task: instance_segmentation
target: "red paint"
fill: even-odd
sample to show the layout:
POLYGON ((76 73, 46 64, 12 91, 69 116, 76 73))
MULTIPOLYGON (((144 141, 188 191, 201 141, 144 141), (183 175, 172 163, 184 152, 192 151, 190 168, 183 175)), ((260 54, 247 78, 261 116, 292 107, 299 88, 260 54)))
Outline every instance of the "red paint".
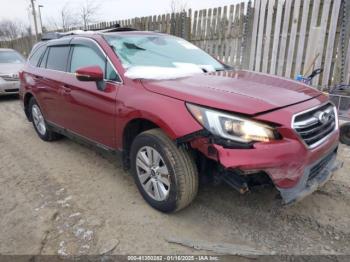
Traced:
POLYGON ((104 75, 102 69, 98 66, 92 66, 90 67, 85 67, 77 69, 75 72, 77 79, 81 81, 102 81, 104 77, 104 75))
MULTIPOLYGON (((33 67, 27 64, 21 74, 21 94, 22 100, 27 93, 31 93, 37 99, 46 119, 101 144, 117 149, 123 149, 122 138, 124 129, 129 122, 135 119, 146 119, 160 127, 172 140, 203 129, 186 109, 185 102, 190 102, 221 110, 253 116, 262 112, 267 112, 254 118, 279 125, 278 130, 283 138, 277 141, 266 143, 255 143, 253 149, 226 149, 221 146, 210 144, 209 140, 202 138, 194 139, 191 143, 192 147, 199 150, 209 158, 218 160, 225 168, 239 168, 243 170, 259 169, 266 170, 276 185, 280 187, 292 187, 298 180, 305 167, 324 156, 338 142, 338 132, 334 132, 329 140, 314 150, 307 149, 291 127, 292 115, 321 104, 328 99, 321 93, 301 83, 274 76, 245 71, 237 71, 202 74, 176 80, 162 81, 147 81, 131 80, 124 77, 124 70, 118 58, 102 36, 98 35, 85 36, 96 41, 108 56, 123 80, 122 84, 107 82, 105 91, 98 90, 95 82, 87 82, 79 81, 74 74, 54 71, 33 67), (208 156, 208 146, 213 146, 217 151, 217 156, 208 156), (291 174, 290 170, 301 170, 291 174)), ((100 71, 95 68, 82 68, 77 73, 99 77, 100 71)))

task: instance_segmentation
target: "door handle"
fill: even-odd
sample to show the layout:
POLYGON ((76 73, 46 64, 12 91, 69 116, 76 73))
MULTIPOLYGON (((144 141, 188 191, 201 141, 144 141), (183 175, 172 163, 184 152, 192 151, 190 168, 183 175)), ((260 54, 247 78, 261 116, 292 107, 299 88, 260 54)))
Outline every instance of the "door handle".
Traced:
POLYGON ((40 80, 38 79, 43 79, 43 77, 41 76, 36 76, 38 75, 34 76, 34 79, 40 80))
POLYGON ((65 85, 62 85, 62 88, 65 93, 70 93, 71 92, 71 88, 67 85, 63 84, 65 85))

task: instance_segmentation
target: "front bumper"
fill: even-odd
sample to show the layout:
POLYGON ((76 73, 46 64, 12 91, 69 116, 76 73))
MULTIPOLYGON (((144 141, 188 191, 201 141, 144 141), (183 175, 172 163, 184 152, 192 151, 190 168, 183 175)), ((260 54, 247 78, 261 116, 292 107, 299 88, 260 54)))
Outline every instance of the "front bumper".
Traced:
MULTIPOLYGON (((193 147, 197 149, 210 158, 218 162, 227 172, 238 170, 241 175, 248 177, 253 174, 264 173, 268 175, 273 183, 280 193, 285 204, 289 204, 298 201, 316 190, 331 178, 332 174, 337 168, 341 167, 341 163, 336 160, 338 145, 339 130, 336 130, 323 144, 313 150, 307 149, 303 143, 297 139, 284 139, 280 141, 272 143, 264 143, 256 144, 253 149, 231 149, 215 144, 211 144, 207 139, 201 139, 191 143, 193 147)), ((238 172, 232 172, 233 175, 238 172)))
POLYGON ((324 184, 331 176, 334 169, 340 166, 336 159, 337 150, 339 138, 339 129, 335 129, 321 144, 314 148, 309 148, 291 127, 291 120, 294 114, 320 105, 325 102, 325 97, 320 100, 316 99, 259 116, 255 118, 264 121, 274 122, 278 118, 280 126, 277 129, 283 138, 266 143, 255 143, 249 148, 235 148, 225 145, 220 145, 209 137, 205 137, 197 138, 191 141, 191 146, 203 153, 206 157, 218 162, 225 172, 238 171, 233 173, 238 173, 248 178, 251 174, 258 174, 263 173, 267 174, 275 186, 280 192, 285 203, 291 203, 300 199, 311 193, 324 184), (316 167, 326 159, 327 163, 314 172, 316 167), (310 176, 312 170, 313 172, 312 178, 310 176))
POLYGON ((332 176, 334 171, 342 167, 342 162, 336 160, 336 149, 328 155, 311 166, 306 167, 304 174, 299 181, 294 187, 290 188, 276 188, 278 189, 285 204, 291 204, 300 200, 312 193, 325 184, 332 176))
POLYGON ((6 95, 17 94, 19 93, 20 83, 19 81, 8 81, 0 80, 0 95, 6 95))

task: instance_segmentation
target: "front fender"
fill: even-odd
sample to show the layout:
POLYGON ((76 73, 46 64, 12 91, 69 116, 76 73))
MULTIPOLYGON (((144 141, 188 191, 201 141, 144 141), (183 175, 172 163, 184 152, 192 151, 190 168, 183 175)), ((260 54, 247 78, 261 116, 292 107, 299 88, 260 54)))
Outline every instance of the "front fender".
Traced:
POLYGON ((160 127, 169 137, 174 140, 178 138, 202 129, 201 125, 194 119, 187 109, 184 101, 158 94, 150 92, 144 89, 138 89, 135 93, 135 88, 122 88, 118 94, 116 113, 117 113, 117 147, 122 149, 122 138, 123 130, 130 121, 137 119, 144 119, 149 121, 160 127))

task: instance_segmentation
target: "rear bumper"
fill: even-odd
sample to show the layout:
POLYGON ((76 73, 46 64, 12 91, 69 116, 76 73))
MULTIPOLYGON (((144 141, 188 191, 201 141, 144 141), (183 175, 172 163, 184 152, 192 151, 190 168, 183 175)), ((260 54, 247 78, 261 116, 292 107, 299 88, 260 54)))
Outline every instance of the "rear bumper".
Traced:
POLYGON ((0 79, 0 95, 5 95, 18 94, 19 92, 20 82, 18 81, 1 81, 0 79))

